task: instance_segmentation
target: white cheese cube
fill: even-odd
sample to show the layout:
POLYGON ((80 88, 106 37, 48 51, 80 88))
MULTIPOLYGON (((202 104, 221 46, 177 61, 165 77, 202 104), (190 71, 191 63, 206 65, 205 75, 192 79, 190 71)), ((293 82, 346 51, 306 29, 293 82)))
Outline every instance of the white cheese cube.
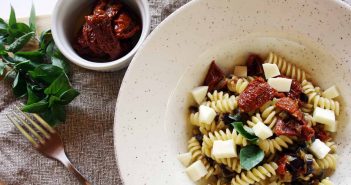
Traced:
POLYGON ((192 157, 192 156, 191 152, 186 153, 180 154, 178 155, 178 159, 184 166, 188 166, 190 164, 192 157))
POLYGON ((268 80, 268 84, 279 92, 289 92, 291 87, 292 81, 292 79, 282 78, 269 78, 268 80))
POLYGON ((207 169, 206 168, 202 162, 201 160, 198 160, 188 167, 185 171, 187 173, 191 180, 193 180, 195 182, 199 180, 208 173, 207 169))
POLYGON ((202 103, 202 102, 205 98, 208 91, 208 86, 201 86, 194 88, 191 92, 191 93, 194 99, 198 104, 202 103))
POLYGON ((337 130, 337 121, 335 121, 335 123, 328 125, 324 125, 324 129, 330 132, 336 132, 337 130))
POLYGON ((214 141, 212 151, 212 155, 216 158, 218 159, 223 158, 228 158, 237 157, 236 146, 233 141, 232 138, 231 140, 221 141, 223 140, 218 140, 214 141))
POLYGON ((267 126, 263 123, 261 122, 259 122, 252 128, 256 136, 257 136, 261 139, 263 140, 268 138, 272 136, 273 134, 272 130, 267 126))
POLYGON ((313 119, 314 121, 322 124, 331 125, 335 124, 335 115, 334 111, 329 110, 316 107, 314 110, 313 115, 313 119))
POLYGON ((240 77, 247 77, 247 66, 235 66, 234 71, 234 75, 240 77))
POLYGON ((199 122, 201 123, 208 124, 208 125, 212 123, 216 116, 216 114, 215 110, 207 106, 203 105, 202 104, 199 108, 199 122))
POLYGON ((339 93, 336 87, 337 86, 333 86, 329 88, 322 93, 322 95, 323 97, 332 99, 338 97, 339 95, 339 93))
POLYGON ((314 139, 316 140, 313 142, 309 148, 310 150, 318 159, 322 159, 328 154, 331 149, 323 142, 318 139, 314 139))
POLYGON ((263 68, 266 79, 267 79, 281 75, 280 74, 280 72, 278 66, 275 64, 265 63, 264 65, 263 63, 263 68))

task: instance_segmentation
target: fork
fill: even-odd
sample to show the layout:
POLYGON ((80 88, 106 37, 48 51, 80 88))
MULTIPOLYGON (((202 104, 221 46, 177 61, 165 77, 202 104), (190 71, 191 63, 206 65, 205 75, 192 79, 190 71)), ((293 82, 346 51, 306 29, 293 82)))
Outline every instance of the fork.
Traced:
POLYGON ((31 118, 29 114, 23 112, 16 106, 14 107, 20 112, 21 116, 15 112, 9 113, 12 115, 6 114, 7 117, 15 126, 28 140, 32 144, 35 149, 45 156, 52 159, 57 160, 63 164, 68 170, 72 172, 83 185, 91 185, 91 183, 85 178, 81 174, 72 164, 67 157, 64 150, 64 146, 61 138, 57 132, 42 118, 37 114, 31 114, 37 120, 35 121, 31 118))

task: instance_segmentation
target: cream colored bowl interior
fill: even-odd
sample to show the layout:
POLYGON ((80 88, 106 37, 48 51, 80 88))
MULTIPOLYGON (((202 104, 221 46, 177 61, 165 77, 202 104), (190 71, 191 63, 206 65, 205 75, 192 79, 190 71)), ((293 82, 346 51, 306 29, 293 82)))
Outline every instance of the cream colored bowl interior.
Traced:
POLYGON ((192 88, 201 84, 211 61, 216 60, 219 65, 228 72, 232 71, 234 65, 243 64, 249 53, 256 53, 265 58, 270 50, 276 52, 308 72, 309 78, 317 85, 323 88, 335 85, 340 89, 341 95, 340 101, 342 106, 337 137, 338 151, 339 158, 337 170, 331 179, 338 184, 351 184, 351 170, 350 161, 351 147, 349 143, 351 136, 350 116, 351 110, 351 62, 351 29, 350 24, 351 10, 344 4, 333 0, 289 1, 257 0, 248 1, 244 0, 215 1, 211 0, 194 0, 171 16, 153 32, 135 57, 127 73, 118 98, 114 130, 116 154, 122 177, 126 185, 141 184, 153 185, 166 184, 193 184, 184 173, 184 168, 176 158, 178 154, 187 151, 187 142, 189 138, 188 107, 193 103, 189 93, 192 88))

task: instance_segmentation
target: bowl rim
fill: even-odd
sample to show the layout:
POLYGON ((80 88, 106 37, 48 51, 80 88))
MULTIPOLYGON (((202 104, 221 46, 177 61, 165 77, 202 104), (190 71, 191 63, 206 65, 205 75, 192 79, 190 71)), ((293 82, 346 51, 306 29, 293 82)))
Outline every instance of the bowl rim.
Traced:
POLYGON ((108 62, 93 62, 85 59, 76 54, 72 56, 71 52, 68 52, 65 46, 71 43, 64 42, 60 39, 59 32, 60 26, 57 21, 56 21, 61 11, 63 4, 72 1, 58 0, 55 6, 51 19, 52 24, 51 27, 53 38, 56 45, 65 57, 69 60, 77 65, 87 69, 99 71, 115 71, 123 68, 127 66, 131 61, 135 54, 147 37, 150 32, 151 28, 151 17, 150 13, 149 4, 147 0, 135 0, 139 11, 142 22, 142 31, 139 39, 137 43, 134 48, 122 57, 116 60, 108 62))

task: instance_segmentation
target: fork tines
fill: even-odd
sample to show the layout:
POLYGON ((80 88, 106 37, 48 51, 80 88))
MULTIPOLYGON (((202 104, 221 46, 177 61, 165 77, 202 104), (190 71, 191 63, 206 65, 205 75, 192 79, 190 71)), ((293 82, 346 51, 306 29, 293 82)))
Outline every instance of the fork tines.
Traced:
POLYGON ((46 121, 37 114, 31 114, 35 119, 35 120, 31 118, 31 116, 27 113, 22 112, 17 106, 15 106, 18 111, 21 114, 19 114, 14 111, 9 114, 6 115, 8 118, 25 137, 32 143, 35 148, 39 147, 39 143, 44 144, 45 143, 45 139, 50 139, 50 134, 52 134, 56 132, 46 121))

